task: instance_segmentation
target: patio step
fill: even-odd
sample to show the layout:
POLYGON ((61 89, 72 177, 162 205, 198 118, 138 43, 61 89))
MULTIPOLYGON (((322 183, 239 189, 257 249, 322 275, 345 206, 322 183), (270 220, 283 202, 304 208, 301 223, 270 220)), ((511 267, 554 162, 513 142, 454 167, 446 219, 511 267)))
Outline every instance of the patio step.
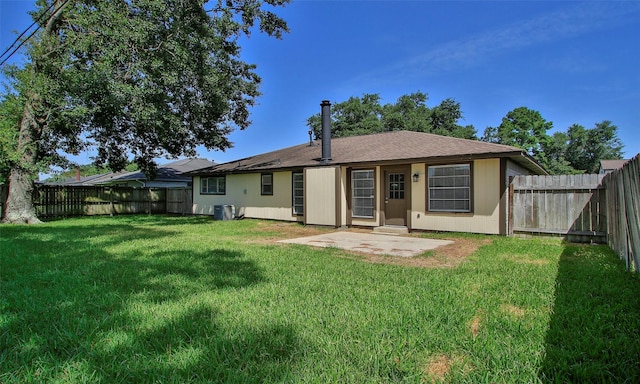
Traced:
POLYGON ((407 226, 402 226, 386 225, 384 226, 376 227, 373 229, 373 233, 379 234, 392 235, 397 235, 408 234, 409 232, 407 226))

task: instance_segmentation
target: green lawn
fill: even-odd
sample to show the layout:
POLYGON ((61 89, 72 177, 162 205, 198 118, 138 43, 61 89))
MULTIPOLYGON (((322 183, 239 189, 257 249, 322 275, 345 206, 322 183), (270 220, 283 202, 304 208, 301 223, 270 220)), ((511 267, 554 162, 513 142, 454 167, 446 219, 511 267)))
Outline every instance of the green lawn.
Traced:
MULTIPOLYGON (((425 268, 369 263, 337 249, 314 249, 301 246, 276 244, 267 240, 298 230, 296 224, 275 226, 252 220, 215 222, 202 217, 125 216, 71 219, 34 226, 0 226, 0 383, 50 382, 160 382, 315 383, 462 382, 477 383, 586 382, 640 382, 640 278, 630 273, 606 246, 567 245, 556 240, 493 238, 456 268, 425 268)), ((471 236, 480 242, 487 237, 471 236)))

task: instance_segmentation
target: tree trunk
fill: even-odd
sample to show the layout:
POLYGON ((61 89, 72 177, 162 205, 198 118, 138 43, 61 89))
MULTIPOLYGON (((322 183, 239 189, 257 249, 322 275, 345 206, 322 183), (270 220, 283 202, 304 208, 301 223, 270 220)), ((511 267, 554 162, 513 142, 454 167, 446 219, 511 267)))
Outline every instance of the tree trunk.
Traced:
POLYGON ((33 104, 34 100, 33 97, 26 102, 20 128, 18 140, 18 150, 21 155, 20 161, 13 165, 10 173, 9 182, 9 190, 4 218, 3 222, 7 223, 24 224, 36 224, 42 222, 37 218, 33 204, 33 182, 36 171, 36 164, 37 142, 35 136, 39 129, 34 113, 33 104))
MULTIPOLYGON (((48 114, 41 96, 38 92, 38 88, 32 88, 25 103, 23 115, 21 121, 17 148, 21 157, 12 167, 9 179, 9 190, 3 222, 8 223, 19 223, 36 224, 41 222, 37 217, 33 203, 33 194, 34 186, 33 181, 36 177, 38 172, 39 150, 39 141, 44 128, 46 127, 48 114), (39 115, 36 111, 40 111, 39 115)), ((42 33, 41 39, 54 35, 58 32, 57 28, 62 14, 62 10, 67 1, 55 0, 55 11, 49 18, 42 33)), ((55 53, 55 46, 47 46, 45 52, 33 58, 31 74, 35 79, 39 71, 39 58, 55 53)))

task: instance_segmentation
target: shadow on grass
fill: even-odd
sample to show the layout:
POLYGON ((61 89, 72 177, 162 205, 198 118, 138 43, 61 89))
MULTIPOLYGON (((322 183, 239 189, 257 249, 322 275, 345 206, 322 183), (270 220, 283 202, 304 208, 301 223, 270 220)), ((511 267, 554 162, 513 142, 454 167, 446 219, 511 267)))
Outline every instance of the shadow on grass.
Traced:
POLYGON ((69 382, 103 381, 108 382, 262 382, 265 377, 278 381, 287 375, 289 364, 300 348, 297 334, 290 326, 278 324, 261 327, 231 326, 219 320, 222 310, 215 293, 248 287, 265 282, 263 274, 256 264, 241 251, 210 247, 178 246, 175 250, 153 249, 154 242, 179 241, 179 234, 156 225, 137 225, 139 221, 116 220, 106 225, 79 226, 80 221, 60 226, 2 227, 0 234, 0 267, 2 271, 0 285, 0 382, 58 381, 69 382), (136 244, 143 239, 142 245, 152 249, 137 249, 136 244), (133 246, 117 247, 130 241, 133 246))
POLYGON ((635 383, 640 382, 640 282, 638 276, 626 271, 625 266, 607 246, 572 245, 568 244, 561 255, 556 282, 555 302, 546 338, 546 356, 540 372, 540 377, 543 382, 620 382, 635 383))

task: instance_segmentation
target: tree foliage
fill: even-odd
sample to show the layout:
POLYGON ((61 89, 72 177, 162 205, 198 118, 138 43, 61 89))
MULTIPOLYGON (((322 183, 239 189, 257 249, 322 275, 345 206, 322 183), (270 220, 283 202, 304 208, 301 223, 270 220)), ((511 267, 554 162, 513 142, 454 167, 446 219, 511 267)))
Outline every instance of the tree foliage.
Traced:
POLYGON ((507 113, 498 127, 486 127, 482 140, 495 143, 510 145, 521 148, 535 159, 551 174, 593 173, 598 171, 600 160, 609 159, 621 159, 623 146, 617 135, 617 127, 607 120, 595 124, 593 129, 585 129, 582 125, 575 124, 568 128, 567 132, 557 131, 550 136, 547 131, 553 127, 552 123, 545 120, 538 111, 532 110, 525 107, 519 107, 507 113))
POLYGON ((249 110, 259 95, 260 78, 255 72, 256 65, 243 62, 240 57, 239 36, 249 36, 254 29, 278 38, 288 30, 286 23, 270 9, 286 4, 289 0, 220 0, 208 2, 197 0, 95 1, 39 0, 34 17, 43 28, 28 44, 28 65, 19 73, 17 90, 25 102, 17 145, 20 161, 12 167, 10 193, 22 200, 8 203, 8 211, 19 211, 11 221, 29 221, 23 218, 33 209, 18 207, 30 202, 27 180, 38 164, 52 162, 60 152, 75 154, 89 146, 97 148, 97 165, 107 164, 112 170, 122 170, 130 156, 151 177, 157 167, 152 159, 162 157, 194 156, 196 146, 223 150, 232 146, 227 137, 234 128, 244 129, 250 124, 249 110))
POLYGON ((6 183, 12 166, 17 160, 17 153, 16 149, 18 133, 18 128, 23 107, 23 103, 17 95, 9 93, 0 101, 0 184, 6 183))
POLYGON ((597 172, 600 164, 600 160, 607 159, 621 159, 623 146, 617 135, 617 126, 613 125, 610 121, 606 120, 596 124, 593 128, 587 129, 577 124, 572 125, 567 131, 568 143, 566 150, 566 157, 570 164, 576 169, 582 170, 588 173, 593 173, 597 172))
POLYGON ((485 129, 484 140, 497 143, 514 146, 524 149, 528 154, 541 161, 544 154, 544 147, 548 138, 547 131, 553 127, 552 122, 548 122, 541 116, 539 112, 525 107, 519 107, 507 113, 498 127, 485 129))
MULTIPOLYGON (((350 97, 347 101, 334 103, 331 110, 332 126, 332 137, 342 137, 375 133, 387 131, 404 130, 424 132, 466 138, 476 138, 476 130, 470 125, 464 126, 458 125, 458 121, 463 118, 459 103, 452 99, 446 99, 432 109, 427 106, 428 95, 419 91, 414 93, 399 97, 396 103, 382 105, 380 102, 381 98, 379 94, 365 94, 361 97, 350 97)), ((317 138, 321 136, 321 118, 319 113, 308 118, 307 124, 317 138)))

